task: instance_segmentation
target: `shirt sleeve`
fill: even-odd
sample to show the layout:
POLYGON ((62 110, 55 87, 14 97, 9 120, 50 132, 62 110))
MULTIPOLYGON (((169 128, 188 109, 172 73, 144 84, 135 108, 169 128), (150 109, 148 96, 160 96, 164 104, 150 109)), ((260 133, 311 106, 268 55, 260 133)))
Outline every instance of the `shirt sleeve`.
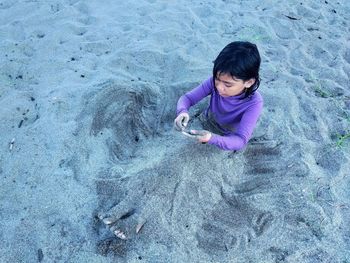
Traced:
POLYGON ((215 134, 213 134, 211 138, 208 142, 208 144, 215 145, 220 148, 224 150, 240 150, 245 147, 251 137, 255 127, 258 119, 262 111, 263 102, 259 100, 259 102, 249 107, 243 115, 241 120, 235 132, 232 134, 224 136, 220 136, 215 134))
POLYGON ((190 107, 191 107, 210 94, 211 94, 214 87, 213 82, 213 78, 211 77, 195 88, 185 94, 179 98, 177 105, 177 115, 178 115, 183 112, 188 112, 190 107))

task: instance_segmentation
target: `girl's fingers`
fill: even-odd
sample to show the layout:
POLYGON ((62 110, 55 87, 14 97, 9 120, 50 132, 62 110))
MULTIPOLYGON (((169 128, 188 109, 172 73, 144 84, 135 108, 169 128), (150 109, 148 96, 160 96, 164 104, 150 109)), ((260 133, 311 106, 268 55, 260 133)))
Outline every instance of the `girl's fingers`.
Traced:
POLYGON ((183 125, 183 127, 187 127, 188 123, 188 119, 184 119, 182 123, 183 125))
POLYGON ((207 131, 199 130, 191 130, 191 133, 194 134, 202 136, 205 136, 208 132, 207 131))
POLYGON ((184 120, 183 116, 179 116, 181 117, 176 118, 174 124, 175 122, 175 126, 177 130, 182 130, 183 128, 183 124, 184 126, 183 122, 184 120))
POLYGON ((191 130, 190 132, 195 135, 199 142, 206 143, 210 140, 211 136, 212 136, 210 132, 205 130, 191 130))
POLYGON ((187 127, 189 120, 189 115, 183 115, 182 122, 183 127, 187 127))
POLYGON ((175 119, 174 124, 175 128, 180 131, 184 129, 184 127, 185 129, 188 123, 190 118, 188 114, 183 113, 183 114, 178 115, 175 119))

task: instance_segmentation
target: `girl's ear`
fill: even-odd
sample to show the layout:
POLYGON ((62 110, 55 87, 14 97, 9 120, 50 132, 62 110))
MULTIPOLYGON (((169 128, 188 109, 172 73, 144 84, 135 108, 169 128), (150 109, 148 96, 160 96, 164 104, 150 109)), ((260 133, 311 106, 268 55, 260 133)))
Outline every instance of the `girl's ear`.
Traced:
POLYGON ((245 88, 249 88, 255 83, 256 79, 254 78, 252 78, 246 81, 245 82, 244 84, 245 88))

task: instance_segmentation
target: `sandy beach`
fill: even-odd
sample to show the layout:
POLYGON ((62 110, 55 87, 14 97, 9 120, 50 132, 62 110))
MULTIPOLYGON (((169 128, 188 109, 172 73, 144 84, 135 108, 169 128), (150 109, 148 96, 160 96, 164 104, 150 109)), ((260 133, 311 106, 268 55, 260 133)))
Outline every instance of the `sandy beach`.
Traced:
MULTIPOLYGON (((131 1, 93 0, 22 1, 4 0, 0 2, 0 179, 0 262, 147 262, 151 263, 176 262, 222 263, 271 262, 309 263, 324 262, 350 263, 350 2, 346 0, 332 1, 256 1, 174 1, 152 0, 131 1), (245 149, 237 152, 223 151, 211 145, 197 143, 173 129, 177 100, 183 94, 198 85, 212 74, 213 61, 225 45, 236 40, 250 41, 258 46, 262 59, 260 92, 264 99, 264 108, 252 138, 245 149), (126 232, 127 240, 118 239, 100 218, 105 213, 119 215, 120 219, 112 224, 126 232)), ((208 102, 204 101, 190 110, 192 128, 200 128, 200 122, 196 117, 208 102)))

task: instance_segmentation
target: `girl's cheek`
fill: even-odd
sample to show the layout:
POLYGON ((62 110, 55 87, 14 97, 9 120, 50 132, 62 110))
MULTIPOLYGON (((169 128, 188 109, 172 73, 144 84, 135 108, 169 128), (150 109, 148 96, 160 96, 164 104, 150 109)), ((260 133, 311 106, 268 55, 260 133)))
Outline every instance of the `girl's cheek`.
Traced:
POLYGON ((223 88, 222 84, 218 83, 220 82, 215 82, 215 85, 218 90, 223 90, 223 88))

